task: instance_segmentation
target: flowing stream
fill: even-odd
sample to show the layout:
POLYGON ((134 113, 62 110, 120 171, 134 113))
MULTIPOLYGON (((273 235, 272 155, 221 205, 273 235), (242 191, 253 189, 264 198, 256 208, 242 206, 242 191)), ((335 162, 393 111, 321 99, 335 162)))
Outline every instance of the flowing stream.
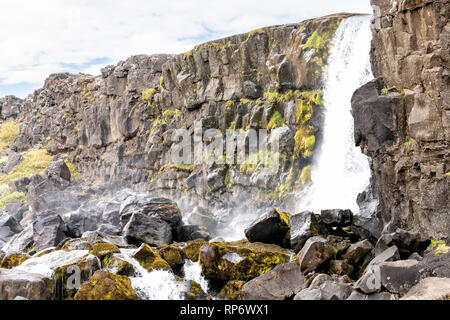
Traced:
POLYGON ((298 204, 298 210, 309 210, 317 212, 323 209, 350 209, 356 214, 359 210, 356 200, 358 195, 368 186, 371 174, 368 159, 361 151, 359 147, 355 147, 353 119, 351 112, 351 97, 356 89, 373 79, 369 58, 371 36, 370 25, 370 16, 355 16, 343 20, 335 34, 327 67, 324 85, 324 91, 325 119, 323 140, 312 168, 312 185, 307 191, 301 194, 298 204))

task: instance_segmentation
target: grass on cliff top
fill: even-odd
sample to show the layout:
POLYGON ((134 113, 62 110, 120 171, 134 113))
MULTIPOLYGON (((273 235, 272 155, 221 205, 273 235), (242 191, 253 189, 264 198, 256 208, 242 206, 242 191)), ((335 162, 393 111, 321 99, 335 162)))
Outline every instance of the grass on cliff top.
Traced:
POLYGON ((4 174, 0 175, 0 185, 7 184, 22 177, 30 177, 35 174, 42 173, 48 166, 52 159, 52 155, 48 154, 46 149, 32 149, 23 153, 24 160, 19 164, 8 174, 4 174))
POLYGON ((14 200, 21 200, 26 201, 26 196, 24 193, 18 192, 11 192, 11 191, 8 185, 1 185, 0 188, 0 209, 1 209, 5 208, 7 204, 8 204, 14 200))
POLYGON ((20 132, 19 126, 19 122, 9 121, 4 121, 1 123, 0 134, 0 151, 4 151, 7 150, 16 137, 19 136, 20 132))

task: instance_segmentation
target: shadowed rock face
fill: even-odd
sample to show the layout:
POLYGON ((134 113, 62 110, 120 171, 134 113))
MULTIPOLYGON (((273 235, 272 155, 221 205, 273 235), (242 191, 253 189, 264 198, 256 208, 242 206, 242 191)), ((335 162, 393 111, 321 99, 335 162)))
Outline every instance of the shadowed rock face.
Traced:
POLYGON ((193 203, 208 206, 230 205, 230 200, 239 203, 242 198, 253 198, 272 203, 302 188, 301 171, 311 163, 311 154, 302 153, 301 144, 314 135, 316 144, 320 141, 323 116, 321 82, 333 35, 342 19, 351 15, 339 14, 294 24, 269 27, 203 44, 186 53, 178 55, 137 55, 101 70, 101 75, 95 77, 84 74, 51 74, 43 86, 21 103, 22 117, 19 136, 11 146, 12 151, 22 152, 41 144, 53 155, 67 154, 71 162, 77 166, 86 181, 108 184, 117 189, 130 185, 139 190, 153 190, 160 195, 178 198, 182 192, 193 203), (195 120, 201 120, 203 131, 214 127, 225 134, 227 129, 269 128, 269 138, 279 137, 282 156, 278 175, 267 176, 258 171, 256 167, 235 165, 170 165, 170 154, 174 144, 171 140, 174 129, 185 128, 192 134, 195 120), (301 128, 305 136, 295 135, 301 128))
POLYGON ((408 1, 396 1, 396 7, 389 0, 372 0, 372 5, 380 7, 375 12, 372 28, 373 37, 371 57, 373 72, 378 79, 364 86, 355 92, 352 102, 353 114, 355 118, 355 140, 365 153, 373 159, 373 169, 377 180, 382 216, 386 233, 394 232, 397 227, 410 231, 417 231, 427 237, 446 238, 450 229, 449 172, 450 112, 449 67, 449 0, 408 1))

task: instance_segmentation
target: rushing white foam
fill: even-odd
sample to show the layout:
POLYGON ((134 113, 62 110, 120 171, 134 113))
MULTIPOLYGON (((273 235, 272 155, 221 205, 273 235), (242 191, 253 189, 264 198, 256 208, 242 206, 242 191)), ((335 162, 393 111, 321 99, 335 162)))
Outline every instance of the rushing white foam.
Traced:
POLYGON ((298 205, 300 210, 320 211, 322 209, 350 209, 356 214, 359 210, 356 201, 357 195, 367 187, 371 175, 368 158, 360 151, 359 147, 355 147, 353 119, 351 112, 351 98, 354 91, 362 85, 373 79, 369 60, 370 44, 372 36, 370 29, 370 16, 356 16, 345 19, 340 25, 334 37, 334 42, 328 61, 324 89, 325 119, 323 140, 312 170, 312 179, 313 183, 310 189, 302 194, 298 205))
POLYGON ((197 281, 195 282, 199 283, 205 293, 209 293, 209 284, 207 280, 203 277, 201 267, 199 263, 198 262, 194 262, 190 260, 186 260, 184 265, 183 268, 184 279, 189 281, 190 280, 197 281))
POLYGON ((178 281, 172 273, 164 270, 158 270, 149 272, 141 266, 139 262, 132 257, 135 250, 131 249, 121 249, 121 252, 126 260, 127 261, 132 264, 135 270, 135 275, 130 278, 132 287, 136 292, 141 300, 182 300, 182 293, 185 289, 185 284, 178 281))

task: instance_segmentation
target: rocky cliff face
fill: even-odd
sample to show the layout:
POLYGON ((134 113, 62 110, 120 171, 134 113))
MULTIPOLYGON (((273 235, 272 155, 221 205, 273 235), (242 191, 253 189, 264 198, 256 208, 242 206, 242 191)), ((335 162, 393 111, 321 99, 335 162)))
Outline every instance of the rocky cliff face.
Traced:
POLYGON ((260 200, 261 206, 284 198, 289 193, 302 188, 309 180, 310 165, 315 144, 321 140, 322 106, 321 81, 332 37, 342 19, 350 15, 340 14, 306 21, 298 24, 269 27, 203 44, 184 54, 170 55, 134 56, 116 65, 104 68, 99 76, 63 74, 53 74, 46 81, 44 87, 28 97, 21 107, 20 134, 10 146, 10 151, 21 154, 38 149, 46 149, 50 155, 67 159, 79 171, 84 182, 94 184, 105 184, 114 189, 130 187, 180 199, 186 199, 187 203, 209 207, 230 206, 241 203, 242 198, 260 200), (250 155, 243 163, 218 165, 205 162, 199 165, 171 163, 169 156, 175 144, 171 138, 174 130, 184 128, 193 133, 195 121, 201 121, 203 131, 213 128, 224 134, 227 129, 268 129, 268 139, 280 138, 281 165, 277 174, 269 177, 261 172, 257 163, 251 163, 250 155))
POLYGON ((385 232, 391 232, 398 227, 408 230, 418 231, 425 235, 438 238, 447 237, 450 227, 449 177, 450 173, 449 155, 450 145, 449 39, 450 33, 449 0, 405 0, 399 1, 371 0, 374 11, 372 30, 373 36, 371 57, 374 74, 378 79, 360 88, 355 94, 352 101, 355 120, 355 138, 362 150, 373 159, 373 167, 378 184, 382 217, 385 225, 385 232))

